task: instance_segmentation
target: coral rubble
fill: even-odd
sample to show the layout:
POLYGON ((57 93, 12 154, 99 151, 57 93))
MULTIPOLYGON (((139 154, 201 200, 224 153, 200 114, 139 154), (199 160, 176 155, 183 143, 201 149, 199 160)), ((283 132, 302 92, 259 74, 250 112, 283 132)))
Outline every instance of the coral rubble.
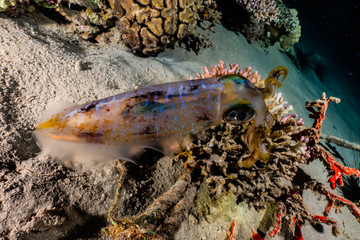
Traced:
MULTIPOLYGON (((332 156, 317 144, 328 104, 332 101, 339 102, 337 98, 327 98, 324 93, 320 100, 307 102, 305 107, 311 112, 310 117, 314 119, 314 125, 310 128, 305 127, 303 121, 295 114, 288 114, 292 109, 283 99, 280 93, 269 96, 266 100, 268 113, 267 130, 265 130, 265 146, 269 149, 270 161, 266 162, 255 162, 249 167, 244 167, 244 162, 250 154, 246 140, 252 129, 251 123, 236 126, 224 123, 211 128, 202 136, 177 154, 173 161, 182 163, 187 172, 181 175, 177 182, 166 192, 158 198, 144 211, 136 216, 115 220, 110 216, 111 224, 107 231, 113 237, 117 239, 130 239, 125 236, 156 238, 161 239, 168 239, 173 237, 181 222, 188 216, 189 212, 196 215, 198 211, 190 210, 196 206, 197 202, 195 197, 200 186, 208 186, 210 197, 217 199, 225 193, 230 193, 236 196, 238 201, 242 201, 258 209, 267 208, 270 225, 259 226, 257 230, 260 234, 253 232, 255 239, 262 239, 265 235, 270 239, 282 230, 283 222, 288 225, 287 233, 298 239, 302 239, 301 226, 305 220, 315 223, 324 223, 332 226, 333 234, 338 234, 337 222, 327 217, 333 207, 347 206, 354 215, 359 218, 360 214, 359 210, 355 204, 331 191, 325 186, 309 176, 300 168, 301 164, 306 164, 315 159, 320 159, 327 167, 332 176, 329 180, 333 189, 338 182, 342 186, 342 174, 360 177, 359 171, 345 167, 335 161, 332 156), (325 196, 328 202, 327 206, 324 210, 323 216, 312 214, 305 206, 302 195, 308 188, 325 196)), ((216 77, 231 73, 245 76, 260 87, 266 86, 266 80, 262 80, 257 72, 251 73, 251 67, 244 71, 232 63, 228 69, 221 61, 220 64, 209 69, 204 67, 204 74, 198 74, 197 78, 216 77)), ((234 229, 237 225, 233 222, 229 238, 234 240, 234 229)), ((111 209, 111 214, 115 211, 116 201, 111 209)))
POLYGON ((123 179, 126 175, 126 171, 122 163, 118 163, 118 169, 121 177, 118 182, 117 191, 114 202, 109 210, 108 220, 112 223, 108 228, 104 229, 105 233, 115 239, 167 239, 175 233, 187 215, 187 214, 192 206, 192 203, 196 195, 197 186, 191 182, 191 177, 189 173, 183 173, 172 187, 158 198, 140 214, 134 217, 129 217, 125 218, 120 221, 114 218, 114 214, 119 200, 120 194, 119 189, 122 187, 123 179))

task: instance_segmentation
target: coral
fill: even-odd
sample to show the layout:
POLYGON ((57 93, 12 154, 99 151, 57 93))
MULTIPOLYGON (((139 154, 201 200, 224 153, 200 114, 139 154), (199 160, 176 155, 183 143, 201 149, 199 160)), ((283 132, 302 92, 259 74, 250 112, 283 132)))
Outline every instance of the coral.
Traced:
MULTIPOLYGON (((98 42, 113 43, 117 44, 121 42, 129 49, 136 54, 144 56, 155 56, 160 52, 164 51, 165 47, 171 47, 189 35, 194 34, 194 30, 197 24, 204 21, 208 21, 212 23, 219 21, 220 13, 215 10, 216 6, 214 2, 175 0, 105 0, 101 0, 92 2, 84 1, 69 0, 68 4, 61 3, 57 9, 65 18, 71 22, 70 25, 74 31, 80 34, 83 38, 97 41, 98 42), (70 4, 74 4, 81 7, 73 9, 70 4)), ((192 40, 190 45, 198 45, 189 48, 201 48, 211 46, 201 37, 198 41, 202 40, 202 43, 196 44, 192 40)))
POLYGON ((30 6, 30 1, 28 0, 0 0, 0 12, 4 12, 6 14, 10 16, 17 17, 25 13, 26 11, 30 6))
POLYGON ((342 174, 350 176, 360 177, 360 173, 358 170, 344 166, 335 161, 335 159, 325 149, 321 147, 316 144, 319 140, 321 132, 321 128, 323 123, 328 105, 331 101, 338 103, 340 102, 340 99, 333 97, 327 98, 325 93, 323 93, 320 99, 316 101, 312 101, 306 102, 306 108, 310 113, 309 117, 314 119, 314 122, 310 132, 311 140, 309 144, 313 156, 317 157, 322 160, 324 164, 333 174, 329 181, 334 190, 338 182, 342 187, 343 185, 342 174))
POLYGON ((287 52, 294 44, 298 42, 301 36, 301 28, 296 9, 287 8, 281 1, 271 0, 254 0, 250 1, 246 0, 236 0, 236 2, 250 13, 250 18, 243 23, 242 32, 248 41, 251 43, 258 41, 263 42, 263 48, 278 42, 280 43, 280 49, 287 52))
POLYGON ((285 35, 281 36, 279 40, 281 49, 285 51, 289 50, 290 48, 294 46, 294 44, 298 42, 301 36, 301 27, 300 25, 296 27, 295 32, 288 35, 285 35))
POLYGON ((286 33, 290 34, 294 34, 298 32, 300 30, 296 29, 300 26, 300 22, 297 15, 298 15, 298 13, 296 9, 292 9, 288 8, 283 4, 279 4, 279 21, 277 22, 277 26, 284 29, 286 33))
MULTIPOLYGON (((254 161, 248 166, 244 166, 251 152, 247 143, 247 137, 254 132, 250 122, 242 125, 232 125, 224 123, 211 127, 206 133, 195 140, 177 154, 173 161, 182 163, 187 172, 181 175, 176 183, 141 213, 134 217, 127 217, 117 221, 112 217, 117 205, 116 200, 110 210, 109 219, 112 224, 108 233, 115 233, 115 237, 124 236, 144 237, 161 239, 171 238, 181 223, 187 216, 192 205, 199 204, 195 198, 197 191, 205 187, 212 198, 217 199, 224 194, 231 193, 237 197, 238 201, 242 201, 258 209, 267 208, 267 216, 263 218, 264 222, 256 231, 252 231, 254 239, 272 238, 281 231, 284 224, 288 225, 288 236, 292 235, 296 239, 302 239, 301 226, 305 219, 314 224, 319 223, 324 223, 332 226, 333 234, 338 235, 337 223, 327 216, 334 207, 347 206, 356 217, 360 218, 360 211, 354 203, 330 191, 322 184, 308 176, 299 166, 319 158, 333 175, 328 179, 333 189, 338 182, 342 186, 342 174, 360 178, 360 172, 354 169, 343 166, 335 161, 332 156, 317 144, 328 104, 332 101, 339 102, 337 98, 327 98, 324 93, 320 100, 307 102, 305 107, 311 112, 310 117, 314 119, 314 125, 310 128, 305 127, 303 120, 295 114, 291 114, 292 107, 287 105, 280 93, 266 96, 267 112, 267 122, 264 131, 264 147, 268 149, 270 161, 266 162, 254 161), (305 206, 302 195, 307 188, 324 195, 328 203, 324 211, 323 216, 312 214, 305 206), (149 237, 149 233, 156 234, 149 237)), ((204 67, 204 74, 198 74, 197 78, 217 77, 228 74, 235 74, 245 76, 258 86, 264 88, 280 72, 272 71, 266 79, 261 79, 257 72, 252 73, 249 66, 245 71, 241 70, 237 64, 231 64, 228 69, 222 60, 219 65, 210 68, 204 67)), ((229 239, 234 239, 234 230, 237 226, 233 221, 229 235, 229 239)), ((203 215, 202 210, 192 211, 199 218, 203 215)))
POLYGON ((239 5, 243 7, 254 16, 259 23, 264 22, 267 24, 271 24, 271 22, 275 22, 275 24, 278 20, 279 11, 277 5, 276 1, 272 0, 236 0, 236 1, 239 5))
POLYGON ((99 35, 104 32, 111 31, 109 30, 115 26, 116 16, 115 18, 116 13, 113 9, 108 7, 109 3, 105 0, 91 1, 84 1, 70 0, 67 2, 61 2, 56 9, 59 13, 69 21, 69 28, 76 33, 80 35, 85 39, 95 39, 99 35))
POLYGON ((336 144, 336 145, 344 147, 350 149, 360 152, 360 144, 348 141, 344 139, 339 138, 334 136, 328 136, 324 134, 323 134, 319 137, 323 139, 324 139, 326 143, 327 143, 331 142, 336 144))
POLYGON ((164 1, 160 0, 149 2, 151 1, 142 1, 141 4, 132 0, 126 0, 124 1, 119 1, 118 5, 115 9, 122 13, 118 17, 117 27, 121 34, 123 40, 126 46, 136 53, 141 53, 145 55, 155 55, 163 50, 167 46, 173 45, 176 41, 180 40, 193 31, 197 23, 199 9, 205 7, 198 1, 183 1, 185 0, 175 1, 168 0, 164 1))
POLYGON ((188 50, 194 50, 197 54, 201 48, 211 47, 210 39, 207 36, 196 33, 194 30, 197 24, 204 29, 201 23, 210 22, 210 26, 206 30, 212 30, 215 22, 219 22, 221 16, 220 12, 216 10, 216 3, 212 1, 192 0, 193 1, 182 0, 97 0, 93 1, 77 0, 68 0, 64 1, 56 0, 34 0, 32 7, 29 0, 0 0, 0 12, 4 12, 11 16, 18 16, 24 13, 31 6, 32 8, 40 6, 39 11, 44 11, 43 8, 54 9, 52 14, 45 14, 62 24, 66 23, 70 31, 80 35, 83 38, 94 42, 119 44, 122 43, 129 49, 136 54, 144 56, 154 56, 163 51, 167 47, 172 47, 188 36, 191 37, 182 42, 188 50))
POLYGON ((252 43, 259 40, 263 40, 265 36, 265 24, 256 22, 256 20, 252 17, 251 16, 250 21, 247 25, 246 24, 242 32, 246 39, 251 43, 252 43))
MULTIPOLYGON (((360 211, 354 203, 336 194, 331 192, 323 185, 305 174, 302 170, 298 169, 295 176, 292 181, 293 186, 289 194, 286 195, 286 200, 279 202, 279 210, 290 215, 293 220, 292 226, 295 226, 295 237, 301 238, 301 224, 303 223, 303 219, 306 219, 313 223, 321 222, 332 226, 332 231, 334 235, 338 235, 337 223, 329 218, 327 216, 333 207, 347 206, 352 213, 359 219, 360 215, 360 211), (308 212, 304 206, 302 197, 303 190, 310 189, 318 192, 326 197, 328 204, 324 212, 324 216, 314 215, 308 212), (294 206, 298 205, 299 210, 294 212, 294 206), (292 206, 285 206, 290 203, 292 206), (292 212, 288 212, 291 208, 292 212)), ((335 188, 338 181, 341 186, 343 185, 342 174, 355 177, 360 178, 360 172, 355 169, 343 166, 335 161, 331 154, 321 147, 317 145, 321 133, 321 129, 325 116, 328 105, 331 101, 338 103, 340 99, 333 97, 327 98, 324 92, 319 100, 306 102, 306 109, 310 111, 310 118, 314 118, 314 122, 311 128, 307 128, 297 134, 297 138, 307 137, 306 146, 310 154, 307 157, 303 163, 316 159, 320 159, 328 169, 329 173, 333 174, 329 181, 333 189, 335 188)), ((285 213, 280 213, 279 217, 280 221, 284 217, 285 213)))
POLYGON ((219 64, 210 68, 210 70, 206 67, 204 67, 204 74, 198 73, 196 78, 193 79, 196 79, 218 77, 229 74, 233 74, 242 76, 250 80, 250 82, 254 83, 259 83, 261 78, 261 74, 260 76, 256 70, 254 73, 251 73, 251 68, 250 66, 245 69, 245 71, 241 69, 240 69, 238 64, 230 64, 230 68, 228 70, 224 62, 220 60, 219 64))
POLYGON ((300 22, 297 16, 298 12, 297 13, 296 9, 291 9, 287 8, 284 4, 280 4, 279 7, 279 20, 277 23, 277 27, 284 30, 285 33, 279 39, 281 50, 286 51, 288 51, 292 46, 293 48, 294 44, 298 42, 301 36, 301 29, 300 22))
POLYGON ((60 2, 60 0, 34 0, 35 2, 38 6, 42 6, 46 8, 54 8, 58 7, 58 6, 60 2))
POLYGON ((15 7, 16 3, 16 1, 14 0, 1 0, 0 3, 0 12, 4 12, 6 10, 10 8, 15 7))

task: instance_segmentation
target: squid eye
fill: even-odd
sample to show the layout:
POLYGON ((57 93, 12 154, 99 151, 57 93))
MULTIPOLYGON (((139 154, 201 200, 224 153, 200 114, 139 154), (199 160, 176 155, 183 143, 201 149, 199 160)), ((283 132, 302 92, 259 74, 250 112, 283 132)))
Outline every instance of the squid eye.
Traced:
POLYGON ((255 117, 255 112, 253 108, 250 104, 237 103, 232 105, 231 105, 228 110, 224 112, 223 119, 224 121, 230 124, 241 124, 245 122, 247 122, 251 120, 255 117))

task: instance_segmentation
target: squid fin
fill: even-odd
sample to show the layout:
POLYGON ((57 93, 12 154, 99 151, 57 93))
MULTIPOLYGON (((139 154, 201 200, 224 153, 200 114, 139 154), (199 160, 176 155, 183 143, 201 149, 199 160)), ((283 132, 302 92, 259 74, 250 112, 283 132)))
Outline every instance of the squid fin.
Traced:
POLYGON ((125 144, 120 146, 115 144, 99 143, 91 143, 83 141, 84 142, 66 141, 52 138, 48 133, 46 129, 37 129, 34 133, 37 142, 45 154, 47 154, 51 156, 68 167, 75 168, 81 165, 81 168, 88 169, 105 165, 114 160, 119 159, 137 164, 141 161, 138 157, 145 148, 151 148, 161 152, 161 150, 157 147, 146 146, 133 144, 125 144))

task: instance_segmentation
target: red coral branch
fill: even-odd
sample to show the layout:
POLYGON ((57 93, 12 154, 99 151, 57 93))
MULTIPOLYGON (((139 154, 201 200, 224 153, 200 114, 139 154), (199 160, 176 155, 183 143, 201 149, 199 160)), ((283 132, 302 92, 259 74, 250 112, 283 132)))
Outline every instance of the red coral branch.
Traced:
POLYGON ((280 206, 284 204, 279 203, 278 211, 277 214, 276 221, 274 225, 274 229, 268 234, 270 238, 272 238, 276 236, 279 231, 280 233, 281 228, 282 220, 284 214, 283 213, 283 208, 284 207, 280 206))
POLYGON ((264 238, 263 238, 257 233, 255 233, 252 229, 251 232, 252 230, 253 240, 264 240, 264 238))
POLYGON ((328 205, 327 206, 324 212, 324 215, 327 216, 329 215, 330 211, 333 207, 335 202, 333 199, 329 199, 328 205))
POLYGON ((235 221, 233 221, 231 227, 231 232, 229 237, 228 240, 235 240, 236 239, 234 233, 235 225, 235 221))
MULTIPOLYGON (((295 240, 304 240, 302 236, 301 228, 301 224, 300 226, 299 221, 296 222, 295 233, 295 240)), ((300 221, 301 223, 303 222, 301 221, 300 221)))
POLYGON ((329 218, 325 216, 314 215, 312 216, 314 220, 317 220, 326 224, 336 225, 337 224, 336 221, 332 220, 329 218))
POLYGON ((333 172, 333 175, 329 180, 332 189, 335 189, 337 181, 342 187, 344 185, 343 182, 342 174, 349 175, 353 175, 357 177, 360 177, 360 172, 356 169, 348 167, 345 166, 339 163, 333 158, 331 154, 321 147, 317 146, 317 153, 321 155, 321 160, 329 166, 333 172))
POLYGON ((316 143, 317 143, 320 137, 321 130, 323 122, 325 118, 325 114, 328 107, 328 104, 332 101, 339 103, 341 99, 333 97, 326 98, 326 94, 324 92, 321 97, 321 99, 314 101, 308 101, 305 106, 308 111, 310 111, 310 113, 309 117, 314 119, 314 122, 312 126, 316 131, 316 135, 314 136, 316 143), (317 107, 317 110, 313 109, 317 107))
POLYGON ((317 157, 332 171, 332 175, 329 179, 330 184, 332 189, 335 189, 337 183, 343 186, 342 174, 347 175, 352 175, 360 177, 360 172, 356 169, 347 167, 339 163, 333 158, 331 154, 321 147, 317 145, 320 137, 322 125, 325 118, 325 114, 329 104, 332 101, 338 103, 340 102, 340 99, 333 97, 327 98, 324 92, 320 100, 306 102, 306 109, 310 111, 309 117, 315 119, 310 132, 313 146, 311 148, 313 157, 317 157))
POLYGON ((314 190, 318 191, 319 193, 324 194, 327 198, 329 202, 329 203, 324 212, 324 215, 327 216, 334 205, 334 204, 336 201, 343 205, 346 205, 350 210, 356 217, 360 217, 360 212, 359 208, 355 204, 348 200, 342 197, 337 195, 338 194, 333 193, 328 190, 323 186, 321 184, 317 184, 314 188, 314 190))

